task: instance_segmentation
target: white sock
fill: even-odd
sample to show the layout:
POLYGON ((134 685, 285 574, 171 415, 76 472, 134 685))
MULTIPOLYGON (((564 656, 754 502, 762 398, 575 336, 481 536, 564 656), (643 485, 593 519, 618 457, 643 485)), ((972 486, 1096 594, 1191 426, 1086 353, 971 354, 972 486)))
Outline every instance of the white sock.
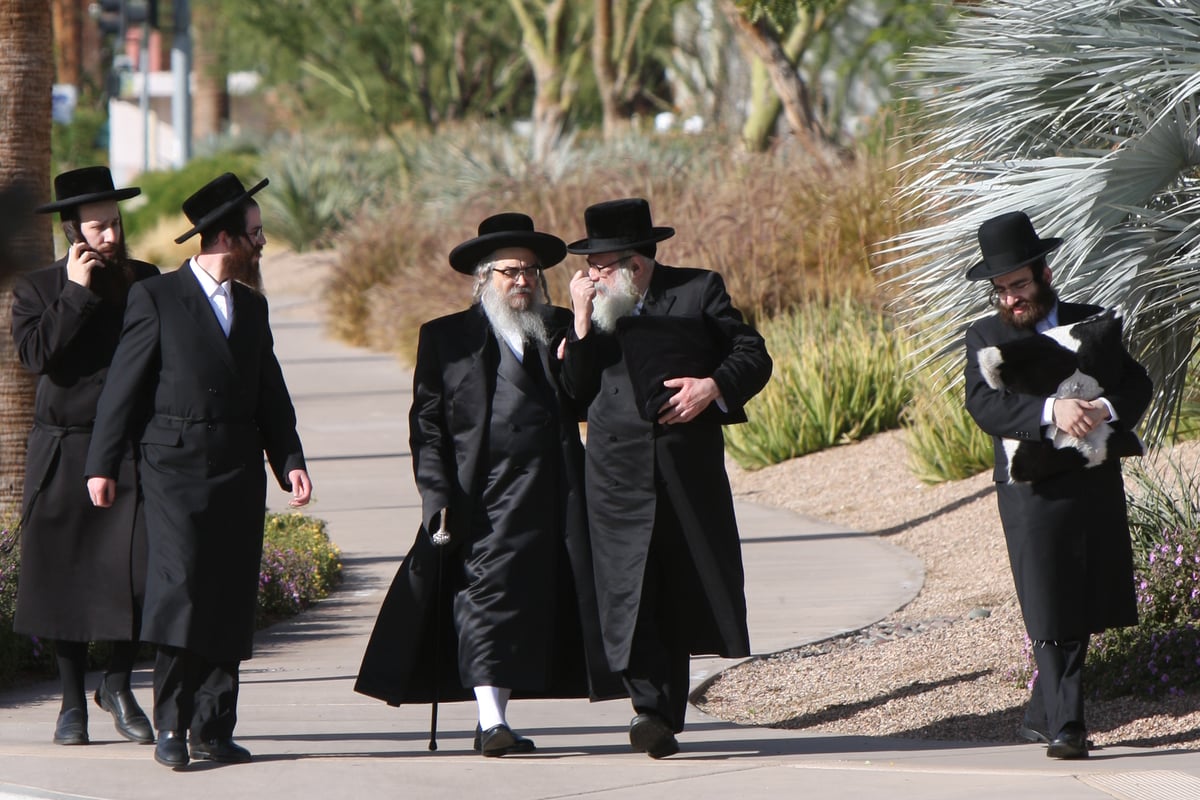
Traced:
POLYGON ((511 689, 484 685, 474 687, 474 691, 477 702, 480 728, 485 731, 499 724, 507 725, 506 716, 506 707, 511 695, 511 689))

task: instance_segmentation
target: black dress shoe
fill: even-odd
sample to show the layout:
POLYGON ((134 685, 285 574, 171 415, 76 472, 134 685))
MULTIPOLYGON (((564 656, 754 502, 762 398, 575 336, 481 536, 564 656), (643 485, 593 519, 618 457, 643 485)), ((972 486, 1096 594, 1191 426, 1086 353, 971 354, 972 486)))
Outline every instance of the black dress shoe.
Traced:
POLYGON ((55 744, 66 745, 85 745, 89 743, 87 728, 87 715, 85 710, 78 708, 72 708, 61 712, 58 716, 53 740, 55 744))
POLYGON ((679 745, 672 729, 665 719, 655 712, 640 713, 631 720, 629 734, 632 749, 636 752, 646 752, 651 758, 660 759, 679 752, 679 745))
POLYGON ((473 744, 474 749, 489 757, 498 757, 511 754, 521 754, 533 752, 535 748, 534 742, 530 739, 516 734, 506 724, 499 724, 484 731, 477 725, 476 735, 473 744))
POLYGON ((1047 749, 1047 757, 1062 759, 1079 759, 1088 757, 1088 742, 1086 738, 1086 732, 1080 724, 1068 723, 1050 742, 1047 749))
POLYGON ((218 738, 202 741, 194 738, 191 747, 191 757, 197 760, 210 760, 217 763, 233 764, 250 762, 252 758, 251 753, 245 748, 237 744, 230 738, 218 738))
POLYGON ((1047 744, 1051 741, 1049 735, 1039 728, 1027 723, 1023 723, 1018 729, 1017 734, 1019 738, 1026 742, 1035 743, 1047 744))
POLYGON ((188 750, 185 735, 175 732, 160 732, 155 747, 154 759, 160 764, 178 770, 187 766, 189 762, 188 750))
POLYGON ((128 688, 113 693, 107 688, 107 684, 102 680, 94 695, 95 702, 102 709, 111 713, 118 733, 128 740, 144 744, 149 744, 155 741, 153 730, 145 714, 138 704, 132 692, 128 688))

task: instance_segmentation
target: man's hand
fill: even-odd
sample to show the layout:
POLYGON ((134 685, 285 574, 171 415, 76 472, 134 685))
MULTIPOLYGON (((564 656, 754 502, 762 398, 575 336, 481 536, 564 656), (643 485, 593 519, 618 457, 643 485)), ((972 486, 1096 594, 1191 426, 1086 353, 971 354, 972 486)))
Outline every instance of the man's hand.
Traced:
POLYGON ((663 385, 669 388, 678 388, 677 392, 659 409, 658 424, 672 424, 692 421, 720 396, 720 390, 712 378, 698 378, 684 377, 665 380, 663 385))
POLYGON ((1053 403, 1053 416, 1055 427, 1076 438, 1084 438, 1093 430, 1109 419, 1109 413, 1107 408, 1102 402, 1068 398, 1058 398, 1053 403))
POLYGON ((575 331, 577 338, 581 339, 585 337, 590 330, 593 310, 593 302, 596 295, 596 288, 588 273, 582 270, 577 270, 571 280, 569 285, 572 303, 575 314, 575 331))
POLYGON ((98 253, 85 242, 78 242, 71 245, 68 253, 67 270, 69 280, 85 287, 89 287, 92 270, 97 267, 103 267, 103 261, 98 253))
POLYGON ((89 496, 94 506, 108 509, 113 503, 116 495, 116 479, 96 476, 87 479, 87 487, 89 496))
POLYGON ((305 505, 309 502, 312 492, 312 485, 306 470, 300 469, 289 471, 288 476, 289 483, 291 484, 293 497, 289 502, 289 507, 300 507, 305 505))

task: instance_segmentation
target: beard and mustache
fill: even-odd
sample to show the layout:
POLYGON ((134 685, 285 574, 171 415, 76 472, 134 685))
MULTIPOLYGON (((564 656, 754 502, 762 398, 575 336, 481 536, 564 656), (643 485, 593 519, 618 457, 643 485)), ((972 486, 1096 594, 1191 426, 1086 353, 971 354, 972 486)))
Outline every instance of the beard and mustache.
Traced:
POLYGON ((617 320, 632 313, 641 299, 641 293, 633 283, 631 270, 619 267, 613 275, 613 283, 612 287, 599 282, 595 284, 596 294, 593 300, 592 322, 603 332, 608 333, 615 331, 617 320))
POLYGON ((1047 283, 1036 281, 1034 296, 1028 300, 1021 299, 1017 303, 1010 305, 998 304, 998 312, 1003 322, 1015 328, 1032 330, 1040 322, 1045 319, 1058 301, 1057 292, 1047 283), (1014 315, 1013 309, 1022 308, 1026 311, 1019 316, 1014 315))
POLYGON ((263 288, 261 265, 262 247, 253 242, 246 236, 237 236, 234 248, 228 253, 226 261, 230 278, 262 294, 263 288))
POLYGON ((92 269, 89 280, 89 288, 105 302, 123 306, 134 277, 134 271, 130 263, 123 236, 119 242, 92 248, 100 257, 103 266, 98 269, 92 269))
POLYGON ((549 341, 544 319, 538 312, 543 302, 533 287, 515 285, 504 294, 490 281, 483 289, 480 298, 480 302, 491 325, 498 338, 507 339, 513 338, 545 344, 549 341))

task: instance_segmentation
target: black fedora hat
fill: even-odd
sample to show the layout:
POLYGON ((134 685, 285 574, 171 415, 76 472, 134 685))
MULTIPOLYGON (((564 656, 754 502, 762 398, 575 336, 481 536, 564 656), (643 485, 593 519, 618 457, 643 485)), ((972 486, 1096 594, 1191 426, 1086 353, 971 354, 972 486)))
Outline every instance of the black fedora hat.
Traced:
POLYGON ((604 253, 636 248, 673 237, 676 231, 670 227, 653 227, 648 201, 641 198, 628 198, 595 204, 585 209, 585 222, 588 238, 567 244, 567 252, 579 254, 604 253))
POLYGON ((566 248, 563 240, 550 234, 536 231, 532 220, 527 214, 507 212, 488 217, 479 224, 477 236, 456 246, 450 253, 449 262, 456 271, 467 274, 473 274, 479 262, 496 250, 507 247, 522 247, 533 251, 541 267, 548 268, 561 262, 566 257, 566 248))
POLYGON ((267 185, 270 179, 264 178, 248 191, 234 173, 228 172, 215 178, 185 200, 182 206, 184 214, 193 225, 191 229, 175 239, 177 244, 204 230, 267 185))
POLYGON ((85 204, 110 200, 119 201, 139 195, 142 191, 137 187, 115 189, 111 173, 107 166, 91 166, 64 172, 55 177, 54 184, 56 200, 33 209, 38 213, 47 213, 80 206, 85 204))
POLYGON ((966 277, 973 281, 987 280, 1016 270, 1044 256, 1062 244, 1062 238, 1039 238, 1029 218, 1024 212, 1016 211, 994 217, 984 222, 978 230, 978 237, 983 259, 968 270, 966 277))

